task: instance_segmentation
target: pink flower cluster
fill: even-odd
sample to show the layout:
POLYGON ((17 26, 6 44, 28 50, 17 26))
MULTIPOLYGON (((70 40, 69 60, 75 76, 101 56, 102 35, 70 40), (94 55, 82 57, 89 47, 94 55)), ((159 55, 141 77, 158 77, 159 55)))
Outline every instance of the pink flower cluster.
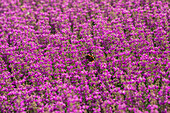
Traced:
POLYGON ((0 112, 5 113, 21 113, 33 112, 38 113, 48 112, 57 113, 126 113, 130 112, 139 113, 167 113, 170 109, 169 105, 170 79, 170 16, 170 9, 168 0, 1 0, 0 3, 0 112), (94 62, 90 62, 85 56, 88 54, 95 56, 94 62))

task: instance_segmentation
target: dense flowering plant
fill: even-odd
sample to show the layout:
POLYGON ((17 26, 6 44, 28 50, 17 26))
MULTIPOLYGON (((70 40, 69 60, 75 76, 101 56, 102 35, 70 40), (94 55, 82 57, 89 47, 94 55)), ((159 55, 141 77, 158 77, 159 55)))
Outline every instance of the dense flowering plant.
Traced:
POLYGON ((168 0, 0 0, 0 112, 3 113, 17 112, 16 113, 33 112, 37 113, 41 112, 66 113, 123 113, 127 112, 142 113, 167 113, 170 109, 169 105, 170 77, 170 11, 168 0), (96 59, 92 62, 85 58, 88 53, 96 59))

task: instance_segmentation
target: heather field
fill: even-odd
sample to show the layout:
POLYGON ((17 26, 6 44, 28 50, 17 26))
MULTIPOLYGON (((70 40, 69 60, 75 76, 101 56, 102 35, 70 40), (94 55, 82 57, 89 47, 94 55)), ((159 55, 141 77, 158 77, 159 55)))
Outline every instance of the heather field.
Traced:
POLYGON ((166 113, 170 112, 170 59, 170 2, 167 0, 0 0, 0 113, 166 113))

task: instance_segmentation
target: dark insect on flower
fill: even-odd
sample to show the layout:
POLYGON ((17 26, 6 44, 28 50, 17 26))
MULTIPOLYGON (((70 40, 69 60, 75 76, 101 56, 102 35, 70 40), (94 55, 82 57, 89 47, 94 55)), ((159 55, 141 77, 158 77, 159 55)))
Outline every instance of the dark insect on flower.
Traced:
POLYGON ((91 62, 93 62, 95 58, 91 55, 87 54, 89 55, 86 55, 86 59, 91 62))

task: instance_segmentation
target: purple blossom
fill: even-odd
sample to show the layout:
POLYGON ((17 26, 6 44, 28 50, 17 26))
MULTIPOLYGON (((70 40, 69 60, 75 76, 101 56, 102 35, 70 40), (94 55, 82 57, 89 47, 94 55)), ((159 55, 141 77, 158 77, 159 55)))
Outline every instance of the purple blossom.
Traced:
POLYGON ((145 113, 168 113, 169 86, 170 64, 169 56, 170 52, 169 39, 169 2, 166 0, 154 0, 150 1, 140 0, 133 1, 129 0, 125 1, 121 1, 106 0, 102 1, 98 0, 58 1, 50 1, 46 0, 36 1, 31 0, 27 1, 19 0, 13 0, 9 1, 1 0, 0 7, 0 112, 30 112, 83 113, 88 112, 101 113, 124 112, 145 113), (94 62, 89 62, 85 56, 89 54, 95 57, 94 62))

